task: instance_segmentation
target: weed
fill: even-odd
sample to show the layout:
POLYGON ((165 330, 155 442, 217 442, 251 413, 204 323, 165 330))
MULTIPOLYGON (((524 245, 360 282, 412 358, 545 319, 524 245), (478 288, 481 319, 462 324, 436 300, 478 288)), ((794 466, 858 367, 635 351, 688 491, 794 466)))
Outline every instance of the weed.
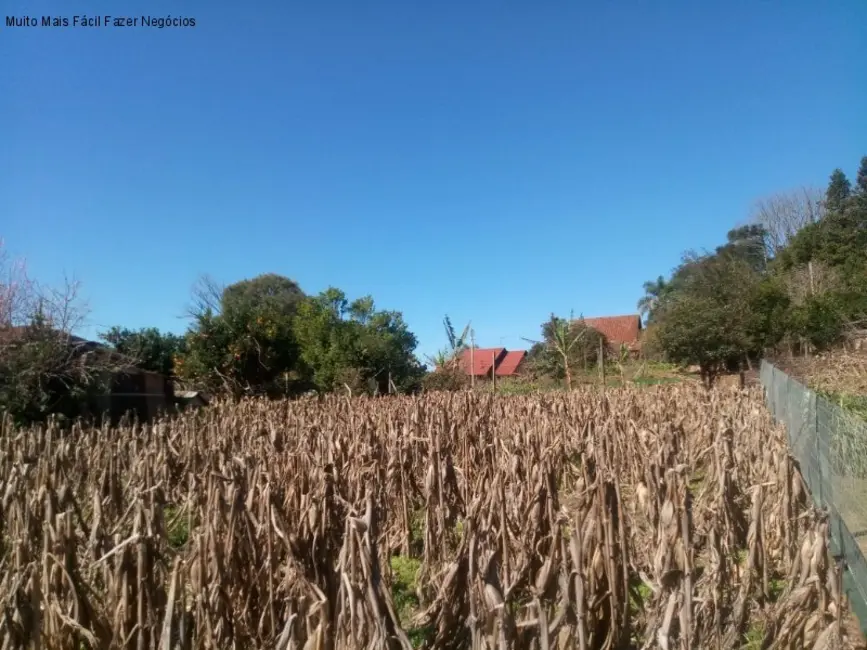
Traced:
POLYGON ((397 612, 403 626, 407 628, 409 637, 413 647, 419 647, 432 636, 434 629, 429 626, 417 628, 410 627, 412 617, 419 608, 419 600, 416 592, 418 575, 422 563, 416 559, 396 555, 391 557, 390 564, 393 576, 392 595, 397 612))
POLYGON ((742 646, 743 650, 761 650, 763 646, 765 631, 765 624, 761 621, 755 621, 748 629, 744 636, 744 645, 742 646))
POLYGON ((190 521, 188 516, 184 515, 180 515, 180 509, 172 505, 166 505, 163 510, 163 518, 166 528, 168 543, 171 548, 176 549, 180 549, 189 541, 190 535, 190 521))

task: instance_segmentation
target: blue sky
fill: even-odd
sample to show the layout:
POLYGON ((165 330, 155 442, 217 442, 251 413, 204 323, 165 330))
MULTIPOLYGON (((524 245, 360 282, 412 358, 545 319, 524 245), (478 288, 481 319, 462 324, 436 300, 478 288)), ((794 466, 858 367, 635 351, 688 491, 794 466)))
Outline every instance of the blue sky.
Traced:
POLYGON ((852 175, 867 149, 867 83, 860 79, 867 56, 867 3, 862 0, 761 2, 755 0, 560 2, 260 2, 258 10, 233 1, 127 2, 13 0, 3 4, 7 15, 167 15, 196 17, 195 29, 115 28, 11 29, 1 25, 0 121, 5 126, 0 154, 0 233, 10 251, 27 257, 32 274, 50 283, 71 272, 81 281, 91 309, 88 333, 115 324, 183 331, 181 314, 196 276, 206 272, 226 283, 270 271, 290 276, 311 294, 335 284, 353 297, 371 293, 380 307, 401 310, 427 354, 444 343, 441 320, 447 312, 457 325, 472 320, 479 344, 521 348, 550 312, 590 316, 633 312, 644 280, 669 272, 686 248, 713 247, 746 216, 757 197, 803 184, 823 184, 836 165, 852 175))

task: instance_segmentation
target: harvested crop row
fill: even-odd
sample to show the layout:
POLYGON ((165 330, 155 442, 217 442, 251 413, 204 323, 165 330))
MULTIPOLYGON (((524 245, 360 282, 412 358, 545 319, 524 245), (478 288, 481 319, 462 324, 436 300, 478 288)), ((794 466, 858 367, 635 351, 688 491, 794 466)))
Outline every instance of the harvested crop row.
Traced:
POLYGON ((149 427, 79 428, 72 432, 4 429, 0 434, 0 476, 5 487, 0 504, 2 648, 414 648, 801 648, 856 647, 847 627, 839 573, 828 558, 828 523, 811 505, 780 429, 771 424, 758 394, 677 386, 507 398, 462 394, 384 399, 340 399, 224 404, 149 427))

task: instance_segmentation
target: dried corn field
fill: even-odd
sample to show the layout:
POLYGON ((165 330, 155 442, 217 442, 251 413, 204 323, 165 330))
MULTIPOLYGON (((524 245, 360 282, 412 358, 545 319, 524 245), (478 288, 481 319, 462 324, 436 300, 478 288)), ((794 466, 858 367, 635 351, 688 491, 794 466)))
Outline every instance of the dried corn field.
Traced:
POLYGON ((225 404, 146 427, 57 430, 3 430, 0 434, 0 544, 1 648, 85 648, 537 648, 855 648, 838 574, 827 552, 828 523, 814 509, 786 449, 784 433, 770 423, 758 393, 679 386, 517 397, 461 394, 385 399, 311 399, 292 402, 225 404))

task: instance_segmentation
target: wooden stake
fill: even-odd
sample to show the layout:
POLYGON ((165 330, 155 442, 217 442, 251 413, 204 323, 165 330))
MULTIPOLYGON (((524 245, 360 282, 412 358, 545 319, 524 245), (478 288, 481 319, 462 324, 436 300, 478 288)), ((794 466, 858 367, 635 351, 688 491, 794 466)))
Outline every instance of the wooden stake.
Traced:
POLYGON ((600 376, 601 384, 604 389, 605 386, 606 379, 605 377, 604 354, 604 342, 600 337, 599 344, 598 357, 598 361, 600 376))

